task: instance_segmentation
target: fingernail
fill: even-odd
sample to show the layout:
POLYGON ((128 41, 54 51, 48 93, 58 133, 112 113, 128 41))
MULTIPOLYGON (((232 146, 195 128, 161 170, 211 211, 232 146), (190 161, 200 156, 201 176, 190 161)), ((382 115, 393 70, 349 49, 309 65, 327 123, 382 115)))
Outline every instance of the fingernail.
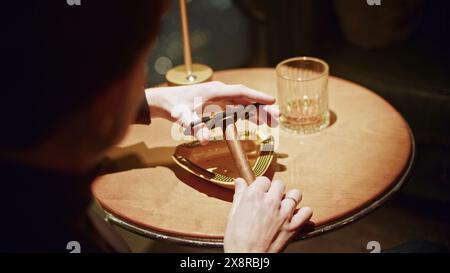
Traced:
POLYGON ((312 214, 312 209, 309 207, 302 207, 300 210, 301 213, 306 214, 312 214))

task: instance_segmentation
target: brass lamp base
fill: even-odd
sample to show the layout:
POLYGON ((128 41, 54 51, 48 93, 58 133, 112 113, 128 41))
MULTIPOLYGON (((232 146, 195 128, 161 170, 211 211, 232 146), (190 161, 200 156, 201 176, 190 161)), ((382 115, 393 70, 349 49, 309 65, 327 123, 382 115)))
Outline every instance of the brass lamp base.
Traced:
POLYGON ((196 84, 209 81, 211 80, 213 74, 213 70, 209 66, 201 64, 192 64, 192 72, 189 76, 185 65, 180 65, 173 68, 169 70, 166 74, 166 79, 170 85, 187 85, 196 84))

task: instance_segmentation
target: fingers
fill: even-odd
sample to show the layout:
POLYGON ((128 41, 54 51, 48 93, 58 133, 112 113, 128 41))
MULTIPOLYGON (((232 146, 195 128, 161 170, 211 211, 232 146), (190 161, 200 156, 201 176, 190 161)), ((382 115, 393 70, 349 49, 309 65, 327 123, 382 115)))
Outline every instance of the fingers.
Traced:
POLYGON ((302 226, 309 221, 312 216, 313 213, 311 208, 307 207, 303 207, 295 213, 288 224, 287 229, 290 231, 294 231, 298 229, 302 226))
POLYGON ((210 136, 211 134, 210 130, 206 127, 204 123, 194 127, 194 135, 197 140, 203 145, 205 145, 209 143, 210 136))
POLYGON ((300 191, 296 189, 292 189, 285 194, 285 198, 283 199, 281 203, 280 212, 283 217, 289 217, 293 212, 296 207, 300 202, 302 197, 300 191))
POLYGON ((307 207, 303 207, 295 213, 292 217, 290 221, 289 220, 285 221, 276 237, 270 246, 268 251, 273 253, 282 251, 286 247, 287 243, 297 232, 297 231, 311 219, 313 213, 311 208, 307 207))
POLYGON ((285 184, 278 180, 274 180, 271 184, 269 191, 268 189, 268 194, 271 195, 279 200, 281 200, 285 190, 285 184))
POLYGON ((279 118, 280 114, 280 112, 279 107, 275 107, 274 105, 265 105, 263 108, 264 112, 265 111, 273 117, 275 118, 279 118))
POLYGON ((276 99, 273 97, 264 93, 255 90, 247 87, 243 85, 239 85, 235 86, 231 86, 239 90, 240 89, 239 95, 247 99, 256 103, 267 104, 271 104, 275 103, 276 99))
POLYGON ((232 208, 231 208, 229 216, 232 217, 234 214, 237 208, 238 207, 243 194, 248 187, 247 184, 244 179, 240 178, 236 178, 238 179, 235 179, 235 192, 233 198, 232 208))
POLYGON ((269 194, 274 195, 278 198, 282 197, 284 190, 284 184, 280 181, 276 181, 272 182, 266 177, 257 177, 253 183, 249 187, 244 179, 240 178, 235 179, 235 192, 233 198, 233 202, 230 214, 231 217, 237 208, 242 197, 245 191, 249 188, 256 189, 262 192, 267 192, 270 190, 269 194))
POLYGON ((200 120, 200 118, 197 113, 190 108, 186 105, 181 105, 173 108, 171 112, 171 116, 174 120, 185 128, 190 126, 191 122, 196 122, 194 121, 200 120))
POLYGON ((297 232, 301 227, 309 221, 312 216, 312 212, 311 208, 307 207, 303 207, 295 213, 290 221, 286 221, 281 228, 281 229, 277 236, 273 241, 269 248, 268 252, 274 253, 282 251, 286 246, 288 242, 297 232))
MULTIPOLYGON (((208 129, 204 122, 199 124, 193 127, 192 131, 187 130, 187 133, 185 130, 185 134, 189 135, 193 135, 199 141, 201 145, 205 145, 208 144, 211 136, 211 132, 209 128, 208 129)), ((185 125, 182 126, 186 127, 185 125)))
POLYGON ((275 127, 278 126, 278 122, 280 115, 280 111, 278 106, 272 105, 266 105, 262 107, 260 107, 260 111, 258 114, 258 124, 260 124, 265 123, 271 127, 275 127))
POLYGON ((235 180, 235 198, 239 197, 240 198, 247 188, 248 186, 244 179, 242 178, 238 178, 236 179, 235 180))
POLYGON ((210 82, 211 88, 213 88, 209 98, 212 99, 244 99, 248 101, 257 103, 266 104, 271 104, 275 103, 275 98, 271 96, 266 94, 247 87, 243 85, 230 85, 224 84, 220 82, 210 82))
MULTIPOLYGON (((188 87, 192 89, 192 96, 199 96, 205 98, 204 103, 207 104, 216 101, 227 101, 234 102, 238 101, 245 105, 255 103, 267 105, 273 104, 275 102, 275 98, 271 96, 247 87, 243 85, 229 85, 218 82, 209 82, 198 85, 188 87)), ((185 102, 171 109, 171 118, 179 123, 185 128, 189 128, 190 124, 200 119, 195 109, 202 109, 202 106, 198 107, 199 105, 190 106, 190 102, 185 102)), ((273 127, 273 124, 277 125, 277 120, 279 116, 279 112, 276 107, 263 106, 260 110, 267 113, 263 117, 259 117, 260 115, 255 119, 260 119, 259 124, 264 122, 273 127)), ((211 135, 211 130, 203 123, 193 127, 193 135, 203 145, 207 144, 211 135)))
MULTIPOLYGON (((201 119, 200 118, 197 113, 188 107, 180 106, 172 111, 171 115, 176 121, 178 123, 184 127, 187 128, 191 126, 191 123, 201 119)), ((192 132, 187 133, 193 133, 194 137, 203 145, 206 145, 209 141, 211 133, 209 129, 205 125, 204 123, 201 123, 192 128, 192 132)))
POLYGON ((257 177, 255 181, 248 187, 258 189, 264 191, 262 192, 267 192, 269 189, 271 185, 271 181, 266 177, 257 177))

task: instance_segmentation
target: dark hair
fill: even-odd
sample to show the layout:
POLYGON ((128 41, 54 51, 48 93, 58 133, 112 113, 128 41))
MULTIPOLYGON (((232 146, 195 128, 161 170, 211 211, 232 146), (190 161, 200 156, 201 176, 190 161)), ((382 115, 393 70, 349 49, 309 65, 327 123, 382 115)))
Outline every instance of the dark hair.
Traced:
POLYGON ((7 72, 1 92, 2 105, 0 110, 1 124, 0 145, 5 148, 28 148, 40 143, 53 132, 64 120, 69 115, 88 103, 102 92, 110 85, 124 77, 139 56, 151 43, 157 35, 162 15, 167 5, 165 0, 67 0, 47 1, 14 1, 19 3, 5 9, 8 14, 5 24, 6 28, 3 35, 2 66, 7 72))

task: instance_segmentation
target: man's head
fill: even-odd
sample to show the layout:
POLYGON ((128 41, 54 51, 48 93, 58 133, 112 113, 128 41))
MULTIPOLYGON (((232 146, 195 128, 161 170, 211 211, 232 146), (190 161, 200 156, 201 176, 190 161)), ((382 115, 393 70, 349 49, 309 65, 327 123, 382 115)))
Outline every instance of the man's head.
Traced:
POLYGON ((35 1, 31 4, 26 1, 18 1, 20 7, 8 10, 7 29, 2 52, 3 67, 9 70, 1 94, 2 105, 0 114, 2 130, 0 145, 2 150, 23 151, 34 148, 61 133, 66 139, 74 138, 93 138, 91 145, 99 145, 99 150, 111 145, 121 137, 136 113, 140 101, 143 97, 143 90, 145 83, 145 58, 150 46, 156 37, 162 15, 167 5, 166 1, 161 0, 109 1, 80 1, 80 5, 69 5, 67 1, 35 1))

